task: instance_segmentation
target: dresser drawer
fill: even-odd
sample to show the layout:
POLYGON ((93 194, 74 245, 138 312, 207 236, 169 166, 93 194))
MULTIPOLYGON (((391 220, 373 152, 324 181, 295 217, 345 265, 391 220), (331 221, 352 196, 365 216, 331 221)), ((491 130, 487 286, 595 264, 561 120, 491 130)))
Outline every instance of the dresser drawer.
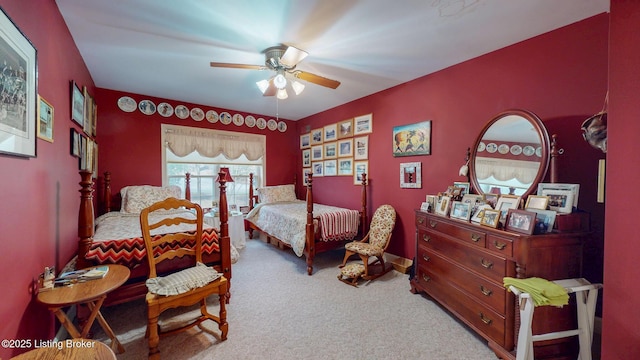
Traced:
POLYGON ((486 237, 486 233, 480 229, 467 228, 441 220, 436 217, 431 217, 424 220, 425 226, 427 230, 431 230, 439 232, 461 240, 481 247, 485 247, 486 237))
POLYGON ((508 258, 513 258, 513 241, 511 238, 507 238, 498 236, 492 234, 488 234, 486 241, 486 248, 489 250, 499 254, 508 258))
POLYGON ((418 254, 423 249, 430 249, 448 258, 452 261, 461 265, 493 280, 498 283, 502 283, 504 277, 507 276, 507 262, 505 258, 496 255, 486 250, 451 239, 438 233, 418 229, 418 254))
POLYGON ((490 307, 498 313, 505 314, 506 289, 502 286, 502 282, 497 283, 475 274, 456 264, 451 262, 446 258, 428 249, 423 249, 419 255, 420 263, 424 265, 428 270, 431 273, 452 282, 475 298, 478 301, 490 307))

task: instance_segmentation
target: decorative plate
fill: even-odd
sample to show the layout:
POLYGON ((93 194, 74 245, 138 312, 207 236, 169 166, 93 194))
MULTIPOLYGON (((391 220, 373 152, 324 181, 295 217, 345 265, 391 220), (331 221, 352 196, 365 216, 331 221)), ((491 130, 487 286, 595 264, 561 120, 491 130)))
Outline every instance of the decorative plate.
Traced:
POLYGON ((477 150, 477 152, 481 152, 485 150, 486 146, 484 142, 479 142, 477 150))
POLYGON ((536 156, 541 157, 542 157, 542 147, 537 147, 535 150, 535 152, 536 156))
POLYGON ((232 121, 232 116, 227 112, 222 112, 220 115, 220 121, 225 125, 227 125, 231 123, 232 121))
POLYGON ((164 117, 169 117, 173 115, 174 114, 174 110, 173 106, 165 102, 163 102, 158 105, 158 109, 157 110, 160 115, 164 117))
POLYGON ((515 155, 516 156, 520 155, 522 152, 522 147, 519 145, 512 145, 510 149, 511 154, 515 155))
POLYGON ((217 112, 213 110, 210 110, 206 112, 206 118, 210 123, 214 123, 218 122, 219 118, 219 116, 217 112))
POLYGON ((123 111, 128 112, 132 112, 136 110, 137 106, 137 105, 136 101, 132 98, 127 96, 122 96, 117 102, 118 107, 123 111))
POLYGON ((203 110, 197 107, 196 108, 192 108, 190 112, 191 118, 196 121, 201 121, 204 119, 205 115, 203 110))
POLYGON ((534 155, 535 151, 534 147, 529 145, 528 145, 523 148, 523 154, 526 156, 530 156, 534 155))
POLYGON ((246 115, 245 122, 246 126, 250 127, 250 128, 255 126, 256 124, 256 120, 254 116, 250 115, 248 115, 247 117, 246 115))
POLYGON ((257 127, 260 129, 265 129, 265 128, 267 124, 266 120, 262 118, 258 118, 257 121, 257 127))
POLYGON ((149 100, 142 100, 138 105, 139 110, 144 114, 147 115, 151 115, 155 113, 156 111, 156 104, 149 100))
POLYGON ((267 125, 268 129, 272 131, 277 129, 277 125, 278 127, 276 120, 272 119, 270 119, 269 121, 268 119, 267 125))
POLYGON ((490 153, 494 153, 496 152, 498 147, 497 146, 496 144, 492 142, 486 145, 486 151, 490 153))
POLYGON ((277 127, 280 132, 285 132, 287 129, 287 125, 284 121, 280 121, 277 123, 277 127))
POLYGON ((234 114, 232 118, 233 123, 237 126, 241 126, 243 125, 245 121, 244 117, 240 114, 234 114))
POLYGON ((189 110, 186 106, 182 105, 178 105, 177 107, 176 105, 175 112, 176 116, 181 119, 185 119, 189 117, 189 110))
POLYGON ((498 152, 501 154, 507 154, 509 151, 509 146, 506 144, 501 144, 498 148, 498 152))

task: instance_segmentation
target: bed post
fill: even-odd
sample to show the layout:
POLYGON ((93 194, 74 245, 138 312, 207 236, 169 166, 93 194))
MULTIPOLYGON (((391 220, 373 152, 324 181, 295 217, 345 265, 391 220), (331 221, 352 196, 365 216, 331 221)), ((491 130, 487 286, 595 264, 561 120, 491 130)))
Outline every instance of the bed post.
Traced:
POLYGON ((185 199, 191 201, 190 179, 190 173, 186 173, 185 176, 185 199))
POLYGON ((108 171, 104 173, 104 191, 103 195, 104 207, 104 213, 109 213, 111 210, 111 201, 112 197, 111 186, 111 175, 108 171))
POLYGON ((218 175, 218 179, 220 186, 219 211, 220 223, 220 233, 219 244, 221 256, 221 271, 228 280, 229 284, 227 288, 227 302, 230 297, 230 291, 229 293, 231 274, 231 248, 228 227, 228 206, 226 192, 226 173, 220 172, 218 175))
POLYGON ((308 172, 307 177, 307 188, 306 197, 307 213, 305 230, 306 254, 307 269, 308 275, 312 275, 313 270, 312 266, 315 254, 314 226, 313 219, 313 207, 312 178, 313 174, 308 172))
POLYGON ((254 207, 254 199, 253 180, 253 173, 250 173, 249 176, 249 208, 251 211, 254 207))
POLYGON ((363 173, 362 176, 361 202, 361 217, 360 222, 361 220, 362 237, 366 236, 368 227, 367 203, 367 189, 366 191, 367 183, 367 177, 366 173, 363 173))
POLYGON ((78 220, 78 230, 79 242, 77 255, 78 255, 76 267, 78 269, 84 268, 90 265, 86 260, 85 256, 93 240, 94 230, 93 190, 92 171, 84 170, 79 171, 81 178, 80 184, 81 188, 80 190, 81 196, 78 220))

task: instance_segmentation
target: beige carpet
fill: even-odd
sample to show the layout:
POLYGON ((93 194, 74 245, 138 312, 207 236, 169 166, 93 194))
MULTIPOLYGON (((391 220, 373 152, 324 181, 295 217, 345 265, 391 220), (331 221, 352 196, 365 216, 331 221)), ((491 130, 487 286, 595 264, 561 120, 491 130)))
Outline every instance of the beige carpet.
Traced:
MULTIPOLYGON (((160 344, 162 359, 407 359, 496 360, 495 356, 482 339, 424 296, 411 294, 407 275, 392 271, 383 277, 357 288, 342 283, 336 279, 344 251, 336 251, 316 256, 314 276, 307 276, 305 259, 296 257, 291 250, 284 251, 256 239, 248 240, 246 248, 240 251, 240 260, 234 264, 230 303, 227 307, 229 327, 228 339, 223 342, 219 341, 217 325, 209 321, 186 332, 162 338, 160 344)), ((143 301, 105 308, 103 313, 127 351, 118 355, 118 359, 146 359, 148 350, 145 334, 145 306, 143 301)), ((188 311, 164 316, 165 322, 172 322, 192 316, 188 311)), ((108 342, 101 330, 95 327, 96 339, 108 342)), ((212 300, 209 308, 217 312, 217 302, 212 300)))

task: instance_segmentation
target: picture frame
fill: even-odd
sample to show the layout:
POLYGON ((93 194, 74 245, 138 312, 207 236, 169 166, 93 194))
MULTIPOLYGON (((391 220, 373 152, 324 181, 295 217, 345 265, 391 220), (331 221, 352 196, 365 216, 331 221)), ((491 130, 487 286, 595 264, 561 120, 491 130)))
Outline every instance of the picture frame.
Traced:
POLYGON ((553 210, 530 209, 528 210, 536 213, 536 223, 534 229, 534 234, 542 234, 547 233, 552 231, 555 223, 557 212, 553 210))
POLYGON ((533 234, 534 229, 536 222, 536 214, 537 213, 525 210, 509 209, 505 228, 507 231, 511 231, 526 234, 533 234))
POLYGON ((453 183, 454 186, 462 189, 461 194, 463 196, 470 193, 470 190, 471 186, 469 182, 461 182, 457 181, 453 183))
POLYGON ((422 202, 420 209, 421 211, 426 212, 430 212, 430 208, 431 206, 429 202, 422 202))
POLYGON ((323 160, 323 150, 324 152, 323 145, 321 144, 319 145, 315 145, 311 146, 311 161, 318 161, 323 160))
POLYGON ((400 188, 422 188, 421 179, 421 162, 413 162, 411 163, 400 163, 400 188))
POLYGON ((323 145, 323 159, 333 159, 337 158, 338 152, 337 146, 337 142, 333 141, 335 142, 325 143, 323 145))
POLYGON ((493 209, 485 209, 482 218, 480 222, 480 225, 486 226, 494 228, 497 228, 500 221, 501 215, 501 211, 493 209))
POLYGON ((499 197, 499 195, 497 194, 485 193, 484 196, 485 202, 489 204, 494 208, 496 207, 499 197))
POLYGON ((393 150, 393 157, 423 155, 430 155, 431 151, 431 120, 413 124, 398 126, 394 127, 392 132, 393 150))
POLYGON ((372 122, 373 114, 372 113, 364 115, 358 116, 354 118, 354 128, 353 132, 354 136, 357 135, 367 134, 373 132, 372 126, 372 122))
POLYGON ((70 154, 75 157, 80 158, 82 154, 81 146, 82 144, 81 140, 81 136, 74 128, 70 128, 70 154))
POLYGON ((346 139, 338 140, 337 145, 338 153, 338 157, 352 157, 353 155, 353 138, 348 138, 350 139, 346 139))
POLYGON ((338 131, 337 130, 337 124, 332 124, 324 126, 323 131, 323 141, 325 142, 334 141, 338 139, 337 135, 338 131))
POLYGON ((304 134, 300 135, 300 149, 306 149, 310 147, 311 145, 311 134, 309 133, 304 134))
POLYGON ((358 137, 354 138, 354 144, 353 148, 354 154, 354 160, 364 160, 368 159, 369 138, 368 135, 366 136, 358 137))
POLYGON ((535 209, 546 210, 549 202, 549 198, 548 196, 536 195, 529 195, 526 202, 525 207, 526 210, 535 209))
POLYGON ((573 202, 572 206, 577 208, 578 204, 578 200, 580 187, 580 184, 560 183, 538 183, 537 195, 544 195, 543 192, 547 190, 570 190, 573 194, 573 202))
POLYGON ((560 190, 550 189, 543 189, 542 194, 544 196, 548 196, 549 199, 548 206, 550 210, 554 210, 559 213, 571 213, 573 209, 573 191, 569 189, 560 190))
POLYGON ((428 204, 429 202, 430 212, 434 212, 434 210, 438 202, 438 196, 436 195, 426 195, 425 199, 428 204))
POLYGON ((302 170, 302 174, 303 184, 304 186, 308 185, 308 174, 312 173, 312 168, 310 167, 308 168, 303 168, 302 170))
POLYGON ((463 203, 462 201, 453 201, 451 205, 450 217, 458 220, 469 221, 471 216, 471 204, 467 203, 463 203))
POLYGON ((354 161, 353 163, 353 167, 354 185, 361 185, 362 183, 362 174, 367 174, 367 179, 370 180, 369 173, 369 162, 367 161, 354 161))
POLYGON ((93 99, 89 94, 86 86, 84 86, 83 89, 84 104, 84 108, 83 115, 84 113, 83 125, 83 129, 84 133, 88 136, 92 136, 93 129, 92 128, 93 99))
POLYGON ((338 123, 338 139, 348 138, 353 136, 353 119, 347 119, 349 120, 345 120, 338 123))
POLYGON ((320 177, 324 176, 324 163, 321 161, 317 161, 319 162, 312 162, 312 169, 313 177, 320 177))
POLYGON ((311 167, 311 149, 309 148, 302 150, 302 167, 304 168, 311 167))
POLYGON ((310 135, 310 144, 311 146, 315 145, 322 144, 323 140, 323 129, 321 128, 317 128, 319 129, 315 129, 311 130, 310 135))
POLYGON ((436 214, 443 216, 448 216, 451 202, 451 197, 447 196, 442 196, 438 198, 435 209, 434 208, 436 214))
POLYGON ((471 222, 476 223, 481 223, 484 213, 486 209, 494 209, 488 204, 482 204, 478 206, 477 206, 471 218, 470 219, 471 222))
POLYGON ((495 209, 501 212, 501 217, 500 221, 504 221, 508 214, 508 210, 513 209, 518 209, 521 200, 521 196, 511 195, 501 195, 498 199, 495 209))
POLYGON ((53 135, 54 121, 54 109, 52 105, 38 94, 38 100, 37 117, 38 121, 37 128, 37 137, 49 142, 53 143, 54 141, 53 135))
POLYGON ((71 83, 71 110, 72 120, 83 128, 84 128, 84 96, 82 92, 76 82, 72 80, 71 83))
POLYGON ((469 203, 473 206, 479 203, 484 201, 484 197, 483 195, 466 193, 462 196, 462 200, 460 200, 464 203, 469 203))
POLYGON ((0 153, 22 157, 36 157, 37 129, 39 122, 37 115, 37 110, 39 106, 37 83, 37 50, 31 42, 0 7, 0 62, 13 69, 23 69, 24 73, 15 72, 10 74, 5 74, 5 82, 14 80, 23 84, 16 90, 11 90, 11 96, 7 93, 9 89, 0 90, 0 111, 8 115, 0 118, 0 138, 4 141, 0 141, 0 153), (10 110, 17 107, 20 100, 19 112, 10 110))
POLYGON ((323 176, 337 176, 337 160, 324 160, 323 164, 324 164, 323 176))
POLYGON ((351 158, 339 158, 338 161, 338 175, 353 175, 353 159, 351 158))

